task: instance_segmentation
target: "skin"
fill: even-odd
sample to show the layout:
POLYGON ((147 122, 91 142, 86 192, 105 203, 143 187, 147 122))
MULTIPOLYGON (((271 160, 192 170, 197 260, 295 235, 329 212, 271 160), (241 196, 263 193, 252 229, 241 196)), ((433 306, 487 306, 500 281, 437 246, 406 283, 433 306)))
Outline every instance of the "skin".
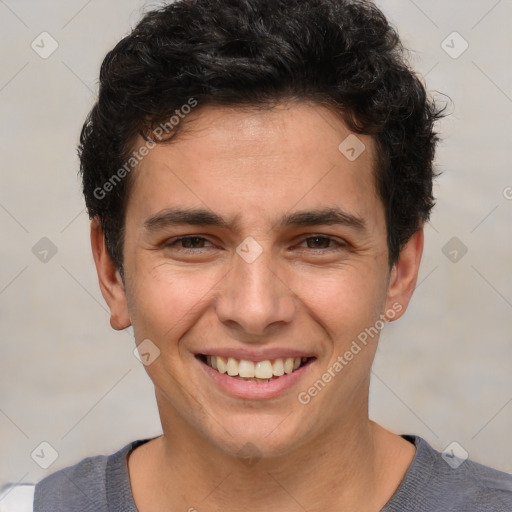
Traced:
POLYGON ((422 227, 405 245, 396 264, 389 269, 384 208, 377 194, 373 175, 374 145, 370 136, 357 135, 367 149, 354 161, 349 161, 337 148, 350 133, 345 124, 322 106, 291 102, 266 110, 208 106, 188 115, 184 131, 170 144, 156 146, 137 167, 127 207, 124 253, 124 283, 108 255, 99 223, 92 221, 91 240, 101 289, 111 312, 111 324, 116 330, 132 325, 137 343, 149 338, 160 350, 160 356, 145 368, 153 381, 164 434, 133 451, 127 460, 135 503, 142 512, 171 510, 228 511, 380 510, 396 490, 415 454, 415 446, 368 419, 368 395, 371 368, 379 335, 370 338, 368 343, 306 406, 297 399, 345 353, 360 333, 394 309, 394 321, 405 312, 415 286, 423 245, 422 227), (296 347, 316 357, 296 384, 274 398, 261 400, 236 398, 225 393, 206 375, 195 355, 232 348, 264 349, 296 347), (178 208, 203 208, 238 224, 227 227, 162 223, 149 231, 144 223, 167 209, 178 208), (335 207, 362 221, 364 229, 351 225, 278 226, 278 222, 285 213, 335 207), (236 248, 250 235, 262 247, 262 254, 250 264, 238 255, 236 248), (244 447, 256 456, 251 466, 238 453, 244 447), (174 242, 182 236, 200 236, 204 241, 174 242))

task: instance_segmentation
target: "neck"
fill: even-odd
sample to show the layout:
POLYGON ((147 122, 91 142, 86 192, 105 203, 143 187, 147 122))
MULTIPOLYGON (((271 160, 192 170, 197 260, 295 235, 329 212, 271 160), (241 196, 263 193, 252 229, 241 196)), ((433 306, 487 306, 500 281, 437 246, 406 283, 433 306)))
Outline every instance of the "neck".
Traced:
POLYGON ((135 500, 140 512, 153 509, 158 503, 163 511, 166 505, 173 504, 176 510, 250 510, 256 512, 275 510, 287 511, 354 510, 371 512, 380 510, 395 491, 414 455, 415 449, 405 440, 388 432, 368 419, 365 407, 361 407, 365 414, 354 415, 326 429, 313 440, 278 457, 244 460, 228 455, 212 445, 176 415, 161 418, 164 435, 135 450, 129 460, 130 477, 135 500))

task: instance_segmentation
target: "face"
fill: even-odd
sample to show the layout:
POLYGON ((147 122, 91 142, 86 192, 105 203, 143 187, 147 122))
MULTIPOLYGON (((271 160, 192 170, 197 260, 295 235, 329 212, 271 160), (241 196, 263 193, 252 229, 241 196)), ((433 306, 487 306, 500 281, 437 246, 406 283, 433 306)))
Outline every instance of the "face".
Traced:
POLYGON ((264 456, 275 456, 316 441, 322 432, 354 425, 367 418, 367 399, 370 369, 384 317, 398 318, 407 305, 419 262, 417 242, 411 257, 389 271, 384 208, 374 187, 374 145, 370 137, 357 135, 366 148, 355 160, 348 158, 337 148, 350 133, 343 122, 322 107, 304 104, 289 104, 270 110, 205 107, 189 117, 185 130, 171 144, 154 147, 136 169, 127 207, 124 258, 125 283, 121 283, 118 274, 107 282, 108 258, 97 248, 95 252, 103 292, 112 311, 112 325, 120 329, 132 323, 137 343, 150 339, 151 354, 160 354, 145 368, 154 384, 163 424, 192 433, 210 446, 234 454, 249 442, 264 456))

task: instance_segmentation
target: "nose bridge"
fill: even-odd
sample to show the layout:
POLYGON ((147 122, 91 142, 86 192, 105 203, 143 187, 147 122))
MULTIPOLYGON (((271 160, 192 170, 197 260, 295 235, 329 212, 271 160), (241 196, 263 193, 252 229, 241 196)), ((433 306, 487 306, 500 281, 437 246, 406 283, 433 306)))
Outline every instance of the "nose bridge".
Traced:
POLYGON ((280 322, 288 323, 292 320, 294 311, 293 294, 278 275, 278 269, 272 260, 272 253, 269 248, 257 247, 254 241, 249 240, 246 244, 240 244, 235 255, 232 268, 228 275, 217 304, 217 313, 221 321, 227 323, 235 323, 247 333, 256 334, 264 334, 269 325, 280 322))

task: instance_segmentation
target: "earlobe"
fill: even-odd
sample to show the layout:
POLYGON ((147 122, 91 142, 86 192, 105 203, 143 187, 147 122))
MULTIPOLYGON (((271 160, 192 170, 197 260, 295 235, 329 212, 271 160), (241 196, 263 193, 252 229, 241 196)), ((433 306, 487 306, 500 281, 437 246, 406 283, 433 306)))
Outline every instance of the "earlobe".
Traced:
POLYGON ((412 236, 401 250, 398 260, 393 267, 391 271, 386 304, 386 311, 394 311, 393 317, 388 318, 388 321, 392 321, 401 317, 406 310, 416 286, 420 262, 423 250, 424 233, 422 225, 412 236))
POLYGON ((96 268, 101 292, 110 310, 111 317, 110 322, 113 329, 120 330, 130 327, 131 323, 128 312, 125 287, 119 271, 116 267, 106 248, 104 234, 98 219, 91 220, 91 245, 96 268))

